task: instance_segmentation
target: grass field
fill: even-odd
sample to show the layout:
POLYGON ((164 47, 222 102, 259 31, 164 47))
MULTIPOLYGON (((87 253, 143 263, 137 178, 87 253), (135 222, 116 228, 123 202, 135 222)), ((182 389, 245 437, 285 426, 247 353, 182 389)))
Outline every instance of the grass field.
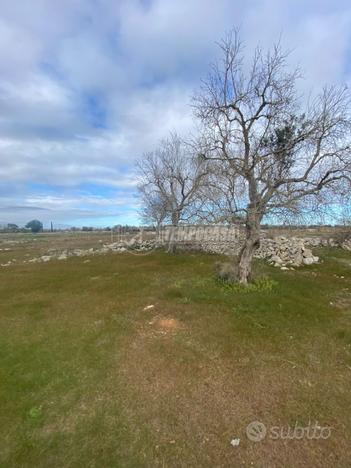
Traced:
POLYGON ((283 467, 348 467, 351 463, 351 391, 351 253, 335 249, 318 251, 324 263, 291 271, 280 271, 260 262, 256 263, 257 273, 270 276, 276 283, 272 290, 234 290, 216 282, 213 276, 213 264, 220 257, 206 254, 181 254, 173 256, 157 251, 149 255, 109 254, 89 257, 90 262, 78 257, 41 264, 20 264, 20 257, 27 255, 26 244, 14 244, 9 251, 0 251, 0 262, 16 257, 19 264, 0 270, 0 467, 227 467, 232 466, 283 467), (330 429, 330 437, 323 439, 272 439, 270 428, 306 427, 313 423, 330 429), (246 435, 246 425, 255 420, 263 422, 268 430, 265 440, 253 442, 246 435), (240 445, 232 446, 230 441, 240 437, 240 445))

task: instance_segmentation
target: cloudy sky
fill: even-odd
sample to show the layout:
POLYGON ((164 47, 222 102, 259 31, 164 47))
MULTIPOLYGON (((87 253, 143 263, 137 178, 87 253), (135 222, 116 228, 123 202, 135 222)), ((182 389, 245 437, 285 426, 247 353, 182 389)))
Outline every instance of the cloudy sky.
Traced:
POLYGON ((100 226, 138 222, 133 163, 143 152, 151 150, 171 129, 185 134, 194 127, 189 99, 219 52, 215 44, 230 28, 239 27, 248 53, 258 43, 266 48, 282 35, 282 44, 293 51, 289 60, 303 68, 305 76, 303 87, 307 89, 327 83, 351 83, 351 4, 348 0, 61 0, 0 0, 0 222, 24 223, 33 218, 64 225, 95 225, 100 226))

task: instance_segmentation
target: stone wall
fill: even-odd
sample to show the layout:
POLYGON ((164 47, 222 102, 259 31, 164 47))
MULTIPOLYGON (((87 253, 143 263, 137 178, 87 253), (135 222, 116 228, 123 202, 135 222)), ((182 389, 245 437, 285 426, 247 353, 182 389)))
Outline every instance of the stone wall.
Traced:
POLYGON ((239 225, 180 225, 176 227, 166 226, 158 233, 158 239, 164 242, 168 242, 173 234, 175 240, 180 243, 183 242, 190 242, 217 241, 235 242, 239 239, 243 232, 243 228, 239 225))
MULTIPOLYGON (((232 255, 238 254, 245 238, 245 232, 243 226, 237 225, 210 225, 206 226, 202 225, 183 225, 175 227, 166 226, 159 233, 157 237, 157 243, 160 245, 166 245, 172 238, 179 247, 203 250, 208 252, 232 255)), ((289 266, 309 265, 318 262, 318 257, 312 254, 311 247, 328 246, 336 247, 339 246, 346 249, 351 249, 351 241, 349 240, 339 244, 335 239, 329 238, 329 239, 318 237, 292 237, 282 236, 270 237, 270 231, 261 230, 261 246, 255 253, 255 257, 267 259, 276 266, 285 267, 289 266)))
POLYGON ((162 245, 168 244, 172 238, 179 247, 199 249, 215 253, 230 253, 234 254, 238 252, 244 238, 244 230, 238 225, 233 225, 229 226, 223 225, 182 225, 176 227, 166 226, 157 234, 157 242, 162 245))

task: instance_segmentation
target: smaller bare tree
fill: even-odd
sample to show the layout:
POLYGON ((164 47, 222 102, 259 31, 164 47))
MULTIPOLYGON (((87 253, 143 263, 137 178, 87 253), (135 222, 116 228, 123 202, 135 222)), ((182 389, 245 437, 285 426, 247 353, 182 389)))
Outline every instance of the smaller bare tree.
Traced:
POLYGON ((159 194, 150 195, 148 192, 147 187, 141 186, 139 188, 139 193, 141 201, 141 206, 140 215, 143 222, 147 225, 153 225, 158 233, 160 229, 167 216, 167 208, 164 202, 165 201, 160 198, 159 194))
MULTIPOLYGON (((175 228, 180 222, 189 221, 194 217, 201 189, 205 183, 207 172, 207 164, 193 154, 190 147, 175 133, 171 133, 169 137, 161 141, 159 146, 155 151, 145 154, 137 163, 137 171, 139 179, 138 187, 145 215, 159 224, 165 221, 175 228)), ((171 229, 168 251, 174 252, 176 247, 174 239, 174 229, 171 229)))

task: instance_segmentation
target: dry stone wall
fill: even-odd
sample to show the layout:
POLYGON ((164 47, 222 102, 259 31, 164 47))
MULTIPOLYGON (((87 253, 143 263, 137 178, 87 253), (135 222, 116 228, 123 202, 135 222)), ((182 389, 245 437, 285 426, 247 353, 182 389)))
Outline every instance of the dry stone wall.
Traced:
POLYGON ((183 225, 175 227, 166 226, 158 233, 157 242, 162 245, 167 244, 172 240, 180 247, 198 249, 215 253, 238 253, 242 244, 244 237, 244 231, 240 226, 212 225, 205 226, 201 225, 183 225))
MULTIPOLYGON (((245 238, 245 232, 242 226, 238 225, 231 226, 217 225, 204 226, 200 225, 196 226, 183 226, 173 227, 167 226, 160 231, 157 238, 157 244, 164 245, 173 240, 179 247, 197 249, 213 253, 236 255, 238 254, 245 238)), ((303 238, 279 236, 273 238, 269 238, 266 232, 262 231, 260 248, 255 253, 255 257, 268 259, 270 263, 277 267, 285 268, 303 265, 310 265, 319 261, 318 257, 314 255, 310 247, 317 247, 325 244, 324 239, 309 238, 305 239, 303 238)), ((338 245, 334 241, 329 240, 328 245, 338 245)))

